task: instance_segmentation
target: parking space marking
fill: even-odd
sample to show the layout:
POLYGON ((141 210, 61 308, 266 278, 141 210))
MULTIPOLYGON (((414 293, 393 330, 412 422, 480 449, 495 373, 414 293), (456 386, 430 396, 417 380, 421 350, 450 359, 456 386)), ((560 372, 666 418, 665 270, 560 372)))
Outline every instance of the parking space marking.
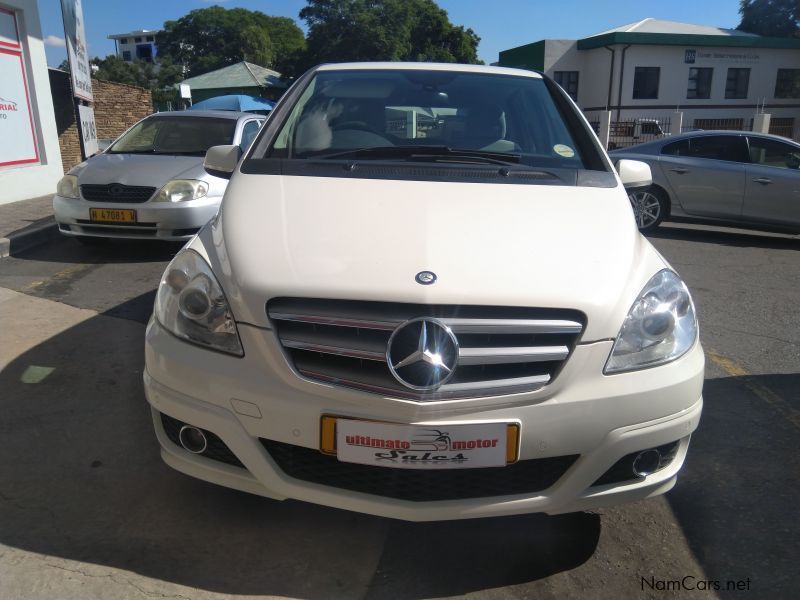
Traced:
POLYGON ((730 359, 712 350, 706 350, 706 356, 726 373, 733 377, 741 377, 745 387, 760 399, 772 407, 776 412, 797 429, 800 429, 800 411, 796 410, 792 405, 768 387, 753 380, 751 374, 745 369, 730 359))

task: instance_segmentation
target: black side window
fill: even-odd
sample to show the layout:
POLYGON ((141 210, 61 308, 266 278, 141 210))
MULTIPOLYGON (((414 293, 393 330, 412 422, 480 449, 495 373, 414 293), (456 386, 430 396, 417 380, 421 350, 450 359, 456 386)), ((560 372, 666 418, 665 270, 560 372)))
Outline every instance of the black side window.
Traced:
POLYGON ((749 162, 747 147, 744 137, 740 136, 705 136, 701 137, 691 138, 688 156, 695 158, 701 158, 737 162, 749 162))
POLYGON ((662 148, 661 154, 665 155, 686 156, 689 154, 689 141, 690 140, 686 139, 664 145, 662 148))

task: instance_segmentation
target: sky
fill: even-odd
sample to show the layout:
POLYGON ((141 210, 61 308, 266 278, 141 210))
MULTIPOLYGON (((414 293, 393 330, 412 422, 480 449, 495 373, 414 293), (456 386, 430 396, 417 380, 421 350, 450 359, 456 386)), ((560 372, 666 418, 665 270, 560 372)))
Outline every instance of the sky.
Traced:
MULTIPOLYGON (((544 39, 577 39, 649 17, 733 29, 739 24, 738 0, 586 0, 437 0, 437 4, 447 11, 452 23, 472 28, 481 38, 477 55, 487 64, 498 61, 499 51, 544 39)), ((133 0, 82 0, 90 57, 114 54, 114 43, 106 36, 141 29, 160 29, 166 20, 175 20, 192 10, 218 4, 227 8, 238 7, 261 11, 269 15, 292 17, 305 32, 305 23, 299 20, 298 13, 306 4, 304 0, 133 0)), ((65 59, 64 34, 59 0, 38 0, 48 64, 56 67, 65 59)))

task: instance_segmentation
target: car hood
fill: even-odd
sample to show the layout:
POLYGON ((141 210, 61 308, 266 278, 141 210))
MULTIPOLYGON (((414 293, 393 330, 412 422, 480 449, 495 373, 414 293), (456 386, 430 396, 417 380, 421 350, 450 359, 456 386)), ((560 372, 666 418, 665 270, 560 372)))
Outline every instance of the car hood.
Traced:
POLYGON ((96 184, 119 183, 127 185, 161 187, 172 179, 180 178, 189 179, 198 179, 205 175, 203 167, 203 157, 191 156, 120 154, 103 153, 92 157, 71 170, 69 174, 78 175, 79 184, 96 184))
POLYGON ((271 298, 283 296, 438 304, 459 304, 578 309, 587 315, 588 323, 582 341, 615 338, 626 313, 648 279, 666 263, 638 232, 626 194, 621 188, 473 183, 460 183, 236 174, 228 187, 219 216, 194 244, 206 256, 225 290, 237 321, 270 327, 264 304, 271 298), (430 269, 439 277, 434 285, 418 285, 415 274, 430 269))

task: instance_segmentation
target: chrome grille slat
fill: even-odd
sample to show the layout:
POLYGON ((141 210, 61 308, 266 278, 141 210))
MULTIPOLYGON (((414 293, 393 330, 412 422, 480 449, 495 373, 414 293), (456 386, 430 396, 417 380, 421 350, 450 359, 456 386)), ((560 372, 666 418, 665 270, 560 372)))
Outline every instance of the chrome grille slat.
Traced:
POLYGON ((476 306, 404 304, 398 303, 289 298, 279 298, 269 302, 267 310, 279 339, 296 371, 306 378, 386 396, 424 401, 447 400, 533 391, 550 384, 568 358, 584 327, 585 316, 574 310, 476 306), (460 347, 453 378, 437 389, 422 391, 404 387, 391 373, 386 358, 388 340, 394 330, 406 322, 421 317, 437 319, 452 329, 460 347))
POLYGON ((482 365, 506 363, 516 363, 539 362, 559 360, 563 360, 569 355, 569 348, 565 346, 544 346, 540 347, 500 347, 460 348, 458 365, 482 365))
POLYGON ((575 334, 581 332, 583 326, 580 322, 565 320, 541 320, 519 319, 481 319, 445 318, 442 321, 455 333, 501 333, 562 334, 575 334))
POLYGON ((284 347, 315 352, 368 360, 386 362, 385 352, 377 352, 366 350, 362 350, 355 348, 345 348, 334 346, 304 342, 293 340, 281 340, 284 347))

